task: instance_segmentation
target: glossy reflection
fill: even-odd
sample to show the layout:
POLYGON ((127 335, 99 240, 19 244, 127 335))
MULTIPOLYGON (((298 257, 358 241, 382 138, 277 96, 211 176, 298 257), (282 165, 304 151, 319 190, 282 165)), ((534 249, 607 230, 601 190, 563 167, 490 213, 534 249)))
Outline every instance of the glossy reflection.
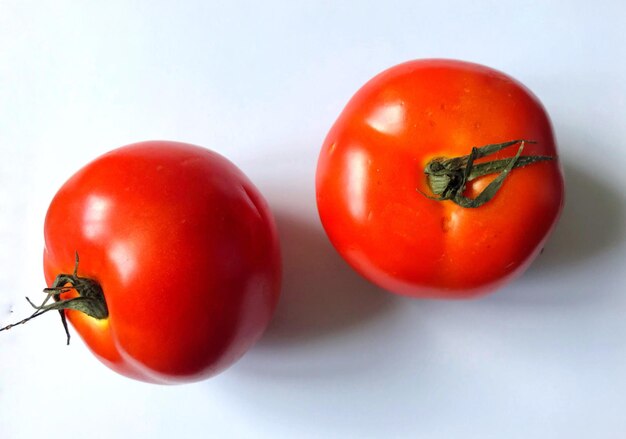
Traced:
POLYGON ((132 277, 137 267, 137 260, 134 249, 127 241, 117 241, 112 244, 108 254, 109 258, 113 263, 117 270, 119 276, 124 282, 128 282, 132 277))
POLYGON ((85 209, 83 213, 84 234, 89 239, 94 240, 101 236, 105 231, 107 219, 110 209, 110 201, 105 197, 97 195, 90 195, 87 200, 85 209))
POLYGON ((367 174, 369 163, 369 158, 364 150, 354 149, 347 154, 348 166, 345 168, 349 170, 346 183, 347 191, 347 196, 348 208, 352 216, 356 219, 363 219, 366 215, 366 199, 365 195, 367 187, 367 174))
POLYGON ((404 102, 402 101, 388 103, 385 105, 375 108, 374 112, 366 119, 367 124, 380 133, 388 135, 398 135, 403 131, 406 118, 404 102))

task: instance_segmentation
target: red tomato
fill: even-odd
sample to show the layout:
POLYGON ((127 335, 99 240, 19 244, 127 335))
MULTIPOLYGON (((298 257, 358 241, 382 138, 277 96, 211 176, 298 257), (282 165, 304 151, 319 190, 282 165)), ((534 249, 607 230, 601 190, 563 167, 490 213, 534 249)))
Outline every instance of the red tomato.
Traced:
MULTIPOLYGON (((222 156, 203 148, 182 143, 155 141, 129 145, 107 153, 84 167, 64 184, 52 201, 45 220, 44 270, 47 283, 51 286, 59 274, 72 275, 76 252, 80 255, 77 277, 91 279, 101 287, 108 310, 107 318, 98 319, 76 310, 65 310, 66 316, 95 355, 110 368, 129 377, 153 383, 175 383, 199 380, 218 373, 241 357, 261 335, 269 321, 279 297, 280 263, 278 239, 273 219, 266 203, 258 191, 242 172, 222 156)), ((74 290, 60 295, 61 300, 76 297, 78 292, 74 290)))
POLYGON ((418 297, 459 298, 478 296, 501 286, 524 271, 539 252, 556 223, 563 206, 564 186, 550 121, 538 99, 520 83, 500 72, 480 65, 459 61, 434 59, 413 61, 393 67, 370 80, 349 102, 330 131, 322 147, 316 174, 317 203, 323 226, 336 249, 358 272, 381 287, 400 294, 418 297), (512 161, 523 144, 521 154, 493 197, 479 207, 466 207, 497 177, 497 172, 463 181, 464 170, 447 176, 443 184, 457 182, 456 189, 434 190, 426 170, 430 163, 440 163, 430 169, 441 168, 441 157, 464 159, 466 164, 473 147, 525 139, 536 143, 517 142, 475 162, 498 161, 500 171, 512 161), (535 162, 527 156, 542 156, 535 162), (447 199, 437 201, 445 193, 447 199))

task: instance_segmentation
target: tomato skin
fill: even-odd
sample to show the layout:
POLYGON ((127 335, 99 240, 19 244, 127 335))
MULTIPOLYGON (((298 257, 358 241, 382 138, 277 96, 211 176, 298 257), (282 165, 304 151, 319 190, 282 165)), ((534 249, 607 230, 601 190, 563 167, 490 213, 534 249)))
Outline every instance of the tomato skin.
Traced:
MULTIPOLYGON (((316 194, 319 214, 325 230, 336 249, 351 266, 375 284, 396 293, 415 297, 452 298, 476 297, 497 289, 522 273, 540 251, 557 221, 563 206, 564 183, 558 158, 512 170, 496 197, 479 208, 463 208, 450 201, 435 201, 423 195, 432 195, 423 170, 427 163, 435 157, 456 157, 469 154, 472 147, 520 139, 535 140, 537 144, 526 144, 523 155, 558 155, 548 115, 536 97, 521 84, 501 72, 476 64, 453 60, 429 59, 408 62, 388 69, 365 84, 351 99, 326 137, 319 157, 316 178, 316 194)), ((495 176, 485 176, 469 183, 466 193, 474 198, 495 176)), ((516 153, 517 147, 499 151, 492 159, 511 157, 516 153)))
POLYGON ((152 141, 125 146, 107 153, 82 168, 63 185, 51 202, 45 221, 44 273, 49 286, 59 273, 73 273, 75 251, 80 257, 78 276, 94 279, 102 287, 109 311, 108 319, 98 320, 76 311, 66 310, 66 316, 91 350, 106 365, 125 376, 153 383, 179 383, 201 380, 220 372, 241 357, 261 335, 270 320, 279 296, 281 268, 277 231, 270 210, 258 191, 242 172, 222 156, 201 147, 176 142, 152 141))

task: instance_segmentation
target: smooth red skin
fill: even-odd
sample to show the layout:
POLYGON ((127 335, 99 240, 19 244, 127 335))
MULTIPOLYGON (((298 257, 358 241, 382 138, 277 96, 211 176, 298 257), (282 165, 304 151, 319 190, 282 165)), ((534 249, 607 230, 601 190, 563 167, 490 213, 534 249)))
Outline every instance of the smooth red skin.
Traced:
MULTIPOLYGON (((558 155, 549 117, 537 98, 518 82, 498 71, 472 63, 435 59, 413 61, 393 67, 370 80, 349 102, 330 131, 323 145, 317 166, 316 183, 318 209, 324 227, 335 248, 358 272, 381 287, 400 294, 417 297, 452 298, 474 297, 495 290, 523 272, 539 252, 556 223, 563 206, 564 188, 559 160, 539 163, 513 170, 494 199, 479 208, 461 208, 450 201, 440 202, 429 199, 419 192, 431 194, 423 170, 430 159, 442 156, 451 157, 469 154, 472 147, 518 139, 536 140, 538 144, 526 145, 523 155, 558 155)), ((468 195, 475 196, 494 176, 477 179, 468 186, 468 195)), ((510 148, 489 158, 510 157, 516 153, 516 148, 510 148)))
POLYGON ((84 167, 64 184, 52 201, 45 220, 44 272, 49 286, 59 273, 73 273, 75 251, 80 257, 78 275, 96 280, 103 289, 110 314, 108 319, 99 321, 76 311, 65 311, 68 319, 95 355, 110 368, 129 377, 153 383, 176 383, 200 380, 220 372, 241 357, 261 335, 269 321, 279 296, 281 270, 277 232, 268 206, 252 183, 228 160, 206 149, 182 143, 154 141, 131 145, 109 152, 84 167))

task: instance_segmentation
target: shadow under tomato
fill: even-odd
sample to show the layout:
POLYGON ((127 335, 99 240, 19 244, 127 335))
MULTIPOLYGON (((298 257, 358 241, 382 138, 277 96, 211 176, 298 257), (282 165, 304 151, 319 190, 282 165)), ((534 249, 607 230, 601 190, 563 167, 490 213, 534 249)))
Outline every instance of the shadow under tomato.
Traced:
POLYGON ((535 267, 537 271, 547 270, 551 271, 562 265, 572 266, 576 265, 618 246, 624 238, 624 226, 625 208, 624 199, 621 193, 582 169, 566 163, 564 169, 566 184, 566 204, 559 224, 547 245, 549 249, 542 257, 543 261, 535 267))
POLYGON ((394 299, 391 294, 374 286, 354 272, 332 247, 320 224, 294 216, 283 211, 276 211, 275 216, 280 237, 283 263, 283 281, 281 297, 274 317, 269 327, 257 346, 261 347, 299 343, 330 336, 361 324, 390 310, 394 299))
POLYGON ((551 304, 578 303, 598 300, 599 296, 610 292, 599 282, 594 289, 589 287, 594 281, 587 279, 583 282, 572 285, 572 281, 568 281, 569 289, 565 292, 559 288, 542 288, 539 279, 549 282, 555 282, 555 278, 567 279, 573 275, 579 276, 586 270, 585 265, 592 264, 594 259, 623 244, 626 212, 624 197, 618 190, 582 168, 566 162, 564 167, 566 194, 566 202, 560 221, 541 254, 533 263, 529 269, 515 284, 526 281, 535 284, 536 288, 510 288, 494 301, 512 301, 516 303, 551 304))

